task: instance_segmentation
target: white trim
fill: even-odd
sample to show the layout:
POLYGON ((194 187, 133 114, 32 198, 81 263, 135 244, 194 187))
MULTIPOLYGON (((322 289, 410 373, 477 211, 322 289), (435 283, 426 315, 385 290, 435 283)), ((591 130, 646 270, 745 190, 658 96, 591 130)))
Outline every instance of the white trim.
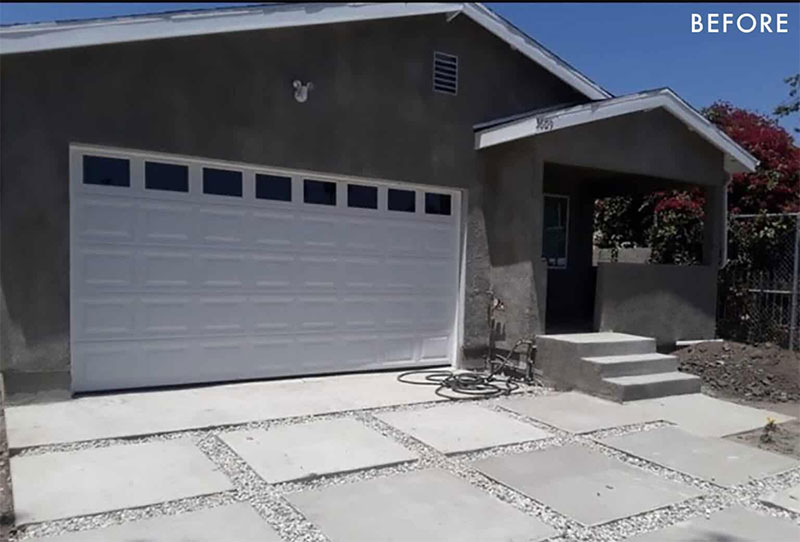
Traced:
POLYGON ((545 200, 548 198, 559 198, 567 200, 567 205, 565 225, 566 225, 565 240, 565 248, 564 265, 551 265, 547 260, 546 256, 542 255, 541 257, 545 259, 548 270, 565 270, 568 268, 569 254, 570 208, 570 196, 565 194, 549 193, 543 193, 542 213, 542 247, 544 247, 544 237, 546 229, 544 223, 544 214, 545 200))
POLYGON ((0 28, 0 55, 117 43, 263 29, 282 28, 447 13, 449 22, 455 14, 462 13, 581 93, 592 99, 603 99, 611 97, 609 93, 489 9, 478 3, 394 3, 374 4, 340 3, 336 4, 275 4, 251 8, 207 10, 188 12, 154 14, 86 21, 14 25, 0 28))
POLYGON ((518 139, 539 135, 561 129, 637 112, 646 111, 657 108, 663 108, 683 122, 692 130, 722 151, 725 156, 724 169, 730 173, 753 172, 759 161, 669 89, 661 89, 566 108, 554 111, 550 111, 479 131, 475 135, 475 149, 482 149, 518 139))
POLYGON ((464 13, 476 22, 510 45, 514 49, 535 62, 589 98, 596 100, 609 98, 613 95, 559 58, 540 44, 480 3, 465 3, 463 7, 464 13))

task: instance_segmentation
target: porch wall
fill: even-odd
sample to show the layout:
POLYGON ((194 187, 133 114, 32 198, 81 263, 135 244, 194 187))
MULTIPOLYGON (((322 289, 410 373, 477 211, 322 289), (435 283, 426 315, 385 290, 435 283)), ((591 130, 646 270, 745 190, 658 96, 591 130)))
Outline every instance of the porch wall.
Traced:
POLYGON ((613 331, 655 337, 659 344, 671 344, 678 340, 706 339, 715 337, 717 281, 716 266, 693 266, 608 263, 598 263, 595 307, 595 327, 600 331, 613 331))

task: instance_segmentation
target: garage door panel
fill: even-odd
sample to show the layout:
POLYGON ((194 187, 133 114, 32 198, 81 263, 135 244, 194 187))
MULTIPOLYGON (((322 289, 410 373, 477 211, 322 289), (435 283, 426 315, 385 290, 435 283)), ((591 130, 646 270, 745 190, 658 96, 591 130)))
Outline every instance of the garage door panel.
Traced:
POLYGON ((426 361, 445 360, 449 358, 450 354, 450 338, 446 335, 436 337, 425 337, 422 341, 422 346, 421 359, 426 361))
POLYGON ((133 250, 127 249, 96 248, 81 248, 72 254, 79 259, 79 271, 80 275, 78 279, 83 285, 83 290, 88 289, 116 287, 129 287, 134 285, 135 269, 135 258, 133 250))
POLYGON ((292 245, 294 241, 293 230, 296 224, 295 219, 295 215, 286 212, 268 211, 257 210, 252 212, 250 233, 252 242, 257 246, 278 247, 287 247, 292 245))
POLYGON ((301 282, 298 286, 302 289, 330 289, 335 288, 340 280, 339 259, 331 256, 332 257, 301 257, 299 260, 300 278, 301 282))
POLYGON ((196 207, 190 204, 173 202, 159 202, 143 201, 140 206, 140 220, 141 242, 148 243, 189 243, 194 241, 193 236, 195 231, 196 215, 196 207))
POLYGON ((340 220, 336 215, 322 216, 315 216, 307 214, 301 214, 299 223, 295 226, 300 228, 296 235, 299 240, 300 238, 302 246, 312 249, 336 249, 340 242, 342 226, 340 220))
POLYGON ((80 238, 89 241, 109 242, 130 241, 134 240, 136 229, 137 211, 134 202, 124 202, 110 198, 93 198, 78 203, 81 220, 78 221, 79 229, 77 233, 80 238))
MULTIPOLYGON (((416 212, 389 211, 386 186, 365 180, 353 183, 377 187, 377 209, 369 198, 360 200, 362 207, 349 207, 347 181, 317 175, 313 178, 336 184, 336 205, 304 202, 304 175, 280 176, 290 179, 291 199, 285 202, 287 192, 254 192, 253 171, 259 168, 241 168, 243 181, 241 197, 204 193, 197 174, 205 167, 239 170, 231 164, 200 164, 192 166, 187 192, 148 189, 143 178, 145 157, 117 153, 130 161, 130 186, 84 186, 78 168, 71 169, 71 351, 74 390, 79 391, 350 371, 449 362, 454 352, 458 293, 459 229, 458 204, 452 216, 427 215, 423 188, 402 187, 415 192, 416 212)), ((79 161, 85 151, 72 149, 79 161)))
POLYGON ((385 324, 390 329, 404 329, 415 328, 419 325, 417 319, 419 315, 418 307, 420 303, 417 299, 402 297, 388 298, 384 303, 385 311, 385 324))
POLYGON ((298 324, 301 329, 306 330, 328 330, 337 328, 341 311, 340 304, 338 298, 333 296, 327 297, 320 297, 304 296, 298 300, 297 312, 299 316, 298 324))
POLYGON ((140 267, 141 271, 138 275, 139 279, 135 286, 146 288, 185 288, 195 286, 196 267, 193 252, 189 251, 181 251, 166 249, 156 250, 150 249, 140 251, 140 267))
POLYGON ((225 289, 238 288, 240 289, 246 285, 248 272, 248 267, 246 264, 246 256, 241 254, 217 253, 201 253, 197 259, 199 268, 198 270, 201 274, 200 286, 204 288, 220 288, 225 289))
POLYGON ((135 300, 131 298, 115 297, 106 297, 97 299, 84 299, 78 300, 78 320, 80 324, 76 332, 80 336, 85 338, 104 339, 126 337, 130 337, 136 334, 135 324, 136 320, 136 311, 135 300))
POLYGON ((141 298, 140 307, 141 336, 167 336, 196 334, 195 324, 196 320, 197 308, 190 296, 146 296, 141 298))
POLYGON ((386 280, 386 287, 389 289, 400 289, 412 291, 427 286, 427 278, 423 276, 423 268, 428 264, 415 258, 387 258, 385 266, 386 280))
POLYGON ((412 334, 404 335, 393 334, 384 336, 382 341, 383 349, 383 358, 386 362, 394 364, 413 364, 418 358, 416 351, 416 346, 418 342, 417 336, 412 334))
POLYGON ((403 222, 387 224, 384 239, 387 249, 388 254, 419 254, 424 250, 425 242, 426 230, 411 222, 403 222))
POLYGON ((218 296, 216 297, 200 297, 197 305, 200 330, 204 332, 218 333, 222 332, 229 333, 243 333, 245 329, 245 320, 248 316, 249 311, 246 302, 246 296, 218 296))
POLYGON ((383 279, 385 278, 384 265, 382 258, 375 257, 371 258, 343 257, 342 262, 344 269, 344 283, 348 291, 353 291, 357 292, 367 289, 375 289, 380 287, 383 279))
POLYGON ((297 323, 296 311, 297 307, 296 299, 291 296, 255 296, 251 298, 252 310, 252 322, 253 328, 256 333, 266 333, 283 331, 288 332, 296 327, 297 323))
POLYGON ((381 241, 385 239, 385 227, 380 220, 358 219, 346 219, 343 226, 344 232, 344 247, 349 251, 365 252, 372 253, 380 251, 381 245, 381 241))
POLYGON ((345 329, 376 329, 380 327, 382 323, 377 316, 382 313, 379 298, 349 298, 343 301, 344 305, 341 315, 345 329))
POLYGON ((284 291, 290 288, 297 275, 295 268, 295 257, 291 255, 268 255, 254 254, 250 260, 250 274, 253 278, 254 286, 259 289, 272 289, 284 291))
POLYGON ((378 339, 374 336, 353 336, 345 337, 343 341, 343 350, 342 348, 343 359, 347 360, 347 364, 360 365, 374 365, 379 364, 380 348, 378 339))
POLYGON ((246 211, 242 210, 237 210, 227 207, 217 209, 205 207, 200 209, 198 220, 199 231, 201 232, 201 241, 205 244, 236 246, 241 246, 245 240, 244 234, 245 230, 244 226, 246 211))

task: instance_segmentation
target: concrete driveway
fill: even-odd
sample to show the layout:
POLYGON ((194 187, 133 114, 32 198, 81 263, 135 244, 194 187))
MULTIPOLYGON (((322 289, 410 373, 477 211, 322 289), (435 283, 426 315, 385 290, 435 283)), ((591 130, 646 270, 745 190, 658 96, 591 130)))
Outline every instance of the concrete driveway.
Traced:
POLYGON ((719 438, 763 426, 768 416, 783 421, 789 417, 718 400, 699 394, 618 404, 579 394, 533 389, 509 398, 464 402, 440 401, 430 388, 397 383, 393 373, 377 373, 87 397, 58 403, 9 407, 7 416, 17 524, 13 539, 61 542, 155 541, 514 542, 545 540, 586 540, 679 541, 717 539, 768 541, 800 540, 800 465, 796 460, 719 438))

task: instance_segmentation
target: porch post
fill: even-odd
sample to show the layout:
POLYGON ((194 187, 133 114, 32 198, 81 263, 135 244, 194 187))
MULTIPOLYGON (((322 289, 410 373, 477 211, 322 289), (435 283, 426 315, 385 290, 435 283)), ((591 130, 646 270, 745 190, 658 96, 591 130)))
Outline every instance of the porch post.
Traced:
POLYGON ((705 187, 704 228, 702 263, 719 269, 725 265, 727 258, 727 190, 729 178, 726 174, 725 180, 719 184, 705 187))

